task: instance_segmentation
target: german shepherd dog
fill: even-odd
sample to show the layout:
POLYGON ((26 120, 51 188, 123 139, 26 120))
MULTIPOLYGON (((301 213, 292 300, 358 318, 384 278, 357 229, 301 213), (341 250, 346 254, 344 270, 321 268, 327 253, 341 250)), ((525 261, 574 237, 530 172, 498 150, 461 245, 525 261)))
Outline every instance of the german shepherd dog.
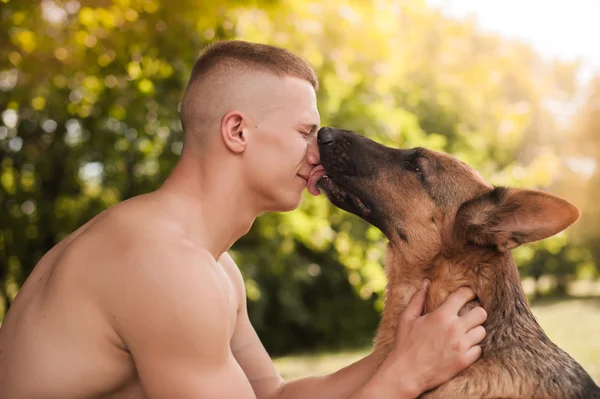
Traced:
POLYGON ((318 142, 324 174, 318 181, 318 186, 333 204, 362 218, 380 229, 388 239, 386 269, 387 281, 384 310, 375 339, 375 353, 381 363, 392 348, 398 317, 424 278, 431 280, 424 312, 430 312, 441 304, 449 293, 461 286, 471 287, 477 296, 461 310, 461 314, 480 304, 489 316, 484 324, 487 334, 481 344, 483 352, 478 360, 450 381, 420 396, 424 398, 600 398, 600 388, 575 360, 549 340, 531 312, 522 288, 517 267, 510 250, 522 244, 547 238, 567 228, 579 218, 579 209, 562 198, 538 191, 491 186, 471 167, 451 156, 422 148, 400 149, 386 147, 351 131, 323 126, 318 133, 318 142))

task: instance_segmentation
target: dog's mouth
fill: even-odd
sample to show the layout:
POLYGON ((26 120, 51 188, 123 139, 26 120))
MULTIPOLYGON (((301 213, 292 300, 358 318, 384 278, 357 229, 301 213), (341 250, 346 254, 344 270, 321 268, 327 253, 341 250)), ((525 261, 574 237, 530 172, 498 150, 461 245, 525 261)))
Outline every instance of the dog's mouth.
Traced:
POLYGON ((373 209, 367 201, 360 199, 357 195, 341 185, 339 181, 335 181, 330 175, 324 174, 317 183, 317 186, 325 193, 328 198, 335 206, 352 213, 367 220, 372 215, 373 209))

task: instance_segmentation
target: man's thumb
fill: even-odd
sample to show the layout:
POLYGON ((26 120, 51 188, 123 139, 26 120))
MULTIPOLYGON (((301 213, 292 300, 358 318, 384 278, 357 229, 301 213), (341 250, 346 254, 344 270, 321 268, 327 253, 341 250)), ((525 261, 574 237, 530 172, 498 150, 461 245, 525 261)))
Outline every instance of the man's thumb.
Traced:
POLYGON ((427 290, 429 285, 429 280, 425 279, 421 286, 412 296, 404 312, 407 317, 411 319, 416 319, 422 315, 426 297, 427 290))

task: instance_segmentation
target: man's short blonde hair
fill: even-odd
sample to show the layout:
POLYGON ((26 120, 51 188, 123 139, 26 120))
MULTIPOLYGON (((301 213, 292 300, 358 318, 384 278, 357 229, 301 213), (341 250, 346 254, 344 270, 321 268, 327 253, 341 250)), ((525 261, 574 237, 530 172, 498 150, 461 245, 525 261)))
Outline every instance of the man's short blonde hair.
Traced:
POLYGON ((195 130, 195 125, 200 125, 202 121, 196 109, 200 105, 195 102, 201 93, 197 93, 205 86, 204 82, 219 81, 224 77, 249 72, 269 73, 281 77, 295 77, 309 82, 317 92, 319 85, 318 80, 314 71, 307 61, 285 49, 271 45, 255 43, 237 40, 229 40, 216 42, 206 47, 195 62, 181 105, 181 121, 184 132, 188 130, 195 130))

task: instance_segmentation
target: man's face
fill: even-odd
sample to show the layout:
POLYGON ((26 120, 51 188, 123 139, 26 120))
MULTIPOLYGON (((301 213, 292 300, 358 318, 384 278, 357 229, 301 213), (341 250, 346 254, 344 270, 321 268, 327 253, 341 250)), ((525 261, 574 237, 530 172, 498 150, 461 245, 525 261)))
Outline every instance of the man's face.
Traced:
POLYGON ((309 82, 296 78, 287 77, 282 79, 277 79, 269 99, 256 99, 266 104, 250 124, 249 128, 251 138, 246 149, 248 181, 252 182, 252 192, 256 192, 262 208, 271 211, 286 211, 294 209, 299 205, 311 170, 319 163, 319 157, 316 134, 321 121, 317 108, 315 91, 309 82))

